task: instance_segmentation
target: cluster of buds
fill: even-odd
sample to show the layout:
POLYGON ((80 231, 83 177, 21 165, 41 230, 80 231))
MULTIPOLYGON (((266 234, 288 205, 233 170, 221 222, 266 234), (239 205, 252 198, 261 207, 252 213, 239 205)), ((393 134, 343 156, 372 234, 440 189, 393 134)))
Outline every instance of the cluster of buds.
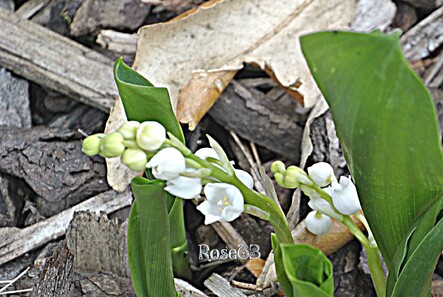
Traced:
POLYGON ((160 123, 153 121, 148 121, 141 123, 134 121, 129 121, 124 124, 115 132, 108 134, 97 134, 89 136, 84 140, 82 150, 87 156, 99 155, 106 158, 120 157, 122 163, 134 171, 151 170, 153 176, 157 179, 165 181, 165 190, 175 196, 185 199, 191 199, 199 197, 204 186, 206 200, 197 207, 205 216, 205 225, 218 221, 231 221, 237 218, 245 209, 243 196, 238 188, 230 184, 220 182, 215 178, 211 176, 211 167, 223 170, 228 174, 232 174, 245 185, 252 190, 253 180, 250 174, 242 170, 234 169, 221 147, 216 141, 209 137, 211 147, 203 148, 192 154, 183 144, 170 134, 168 139, 166 129, 160 123), (206 168, 203 164, 209 164, 206 168))
POLYGON ((350 178, 343 176, 338 181, 334 174, 333 169, 330 165, 324 162, 320 162, 313 165, 307 169, 307 173, 300 168, 295 166, 290 166, 286 169, 285 165, 280 161, 276 161, 270 166, 277 184, 283 187, 292 189, 299 188, 310 198, 309 206, 313 209, 307 216, 305 221, 306 227, 313 234, 320 235, 328 233, 332 227, 332 218, 343 221, 343 216, 359 213, 361 208, 356 188, 350 178))

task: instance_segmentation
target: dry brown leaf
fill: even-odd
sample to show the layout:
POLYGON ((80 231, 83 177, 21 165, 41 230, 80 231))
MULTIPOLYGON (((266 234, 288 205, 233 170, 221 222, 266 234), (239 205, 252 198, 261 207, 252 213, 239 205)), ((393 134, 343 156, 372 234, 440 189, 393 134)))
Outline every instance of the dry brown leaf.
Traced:
POLYGON ((250 259, 246 264, 246 268, 256 277, 258 277, 261 273, 265 264, 265 260, 264 260, 260 258, 252 258, 254 259, 250 259))
MULTIPOLYGON (((313 246, 323 251, 327 256, 338 250, 349 242, 353 239, 353 235, 349 231, 343 224, 333 219, 333 225, 331 230, 327 234, 318 236, 311 233, 306 229, 304 221, 297 225, 297 226, 292 232, 295 243, 299 243, 308 244, 313 246)), ((354 218, 353 219, 354 221, 361 230, 364 230, 364 228, 360 221, 354 218)))
POLYGON ((197 124, 215 102, 230 82, 235 75, 237 71, 213 71, 209 72, 203 71, 194 71, 179 93, 179 98, 187 98, 183 100, 180 100, 177 109, 177 114, 180 115, 180 121, 187 123, 189 123, 189 129, 193 130, 197 124))
MULTIPOLYGON (((108 183, 115 191, 122 192, 126 190, 131 181, 134 177, 142 175, 142 172, 138 173, 131 170, 120 162, 120 158, 106 158, 107 174, 107 179, 108 183)), ((119 96, 115 101, 106 124, 105 133, 110 133, 116 131, 123 123, 127 121, 126 114, 121 100, 119 96)))
MULTIPOLYGON (((194 105, 203 106, 207 109, 212 105, 213 97, 207 97, 207 92, 195 93, 184 88, 200 84, 191 82, 196 77, 195 72, 220 75, 220 71, 233 71, 241 69, 244 63, 253 63, 270 72, 282 86, 297 91, 307 107, 313 106, 320 94, 304 62, 299 45, 298 37, 302 34, 314 31, 332 29, 348 29, 358 13, 356 0, 289 0, 285 1, 261 0, 225 0, 202 6, 193 12, 169 22, 146 26, 140 29, 138 47, 134 64, 134 68, 151 81, 154 85, 167 87, 170 91, 172 103, 176 107, 179 101, 179 119, 189 123, 189 114, 193 115, 193 126, 207 110, 191 111, 184 108, 194 105)), ((214 78, 207 78, 207 89, 216 89, 214 78)))

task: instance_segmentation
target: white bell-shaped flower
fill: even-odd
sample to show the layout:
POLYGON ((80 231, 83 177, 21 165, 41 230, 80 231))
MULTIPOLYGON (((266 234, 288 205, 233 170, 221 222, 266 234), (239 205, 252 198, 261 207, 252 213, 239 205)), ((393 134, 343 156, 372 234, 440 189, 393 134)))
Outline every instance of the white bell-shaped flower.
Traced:
POLYGON ((166 139, 166 130, 160 123, 153 121, 147 121, 142 123, 141 123, 137 130, 136 135, 136 142, 139 147, 145 150, 150 151, 154 151, 160 148, 160 147, 166 139))
POLYGON ((219 221, 232 221, 239 217, 244 210, 244 198, 240 191, 235 187, 229 184, 223 183, 210 183, 205 186, 204 191, 207 200, 201 203, 197 208, 200 211, 205 215, 205 224, 210 224, 219 221))
POLYGON ((194 178, 182 176, 179 176, 175 178, 168 180, 166 184, 165 190, 171 194, 178 197, 185 199, 192 199, 197 197, 200 195, 202 188, 202 183, 200 178, 194 178))
POLYGON ((318 211, 314 210, 309 213, 308 214, 305 220, 305 225, 308 231, 316 235, 322 235, 327 233, 331 230, 332 226, 332 219, 328 216, 323 214, 318 211))
POLYGON ((184 172, 186 168, 186 162, 184 156, 176 148, 168 147, 161 150, 151 158, 151 160, 145 166, 152 169, 152 173, 157 179, 166 180, 170 180, 178 177, 180 173, 184 172))
POLYGON ((205 160, 210 157, 218 160, 219 158, 218 154, 216 152, 213 148, 205 147, 197 150, 194 154, 196 156, 204 160, 205 160))
POLYGON ((344 217, 340 214, 336 213, 330 204, 325 200, 321 198, 312 198, 308 203, 308 204, 311 209, 316 210, 328 216, 336 219, 342 222, 343 218, 344 217))
POLYGON ((313 165, 307 169, 309 176, 318 186, 323 187, 324 187, 328 185, 333 181, 337 181, 336 180, 333 169, 330 164, 324 162, 320 162, 313 165))
POLYGON ((235 174, 238 179, 245 185, 250 189, 252 189, 254 185, 254 182, 252 176, 247 172, 243 170, 238 169, 234 169, 235 174))
POLYGON ((354 184, 349 177, 340 176, 340 183, 334 182, 331 184, 332 188, 332 197, 333 203, 336 209, 345 215, 350 215, 355 213, 361 210, 361 207, 356 188, 354 184))
MULTIPOLYGON (((238 169, 234 169, 235 174, 240 181, 249 188, 252 189, 254 185, 254 182, 252 176, 247 172, 243 170, 238 169)), ((214 159, 219 160, 219 157, 216 151, 212 148, 205 147, 198 150, 194 153, 194 155, 204 160, 205 160, 210 157, 214 159)), ((216 166, 224 170, 221 166, 217 165, 216 166)))

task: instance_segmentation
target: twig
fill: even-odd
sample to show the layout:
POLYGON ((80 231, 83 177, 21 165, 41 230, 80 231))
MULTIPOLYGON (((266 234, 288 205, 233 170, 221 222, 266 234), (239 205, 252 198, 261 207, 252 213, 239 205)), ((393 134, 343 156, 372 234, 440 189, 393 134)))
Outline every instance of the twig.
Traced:
POLYGON ((0 295, 4 295, 13 294, 23 293, 32 292, 33 289, 31 288, 27 288, 29 289, 24 289, 9 291, 4 292, 0 293, 0 295))
POLYGON ((10 286, 23 276, 30 268, 31 267, 27 267, 26 269, 15 278, 12 280, 5 286, 0 289, 0 293, 4 292, 6 289, 7 288, 10 286))
POLYGON ((246 148, 235 132, 231 131, 230 130, 230 134, 245 156, 251 168, 251 173, 255 182, 257 190, 262 193, 264 192, 264 188, 260 180, 260 176, 257 165, 255 162, 253 157, 251 153, 247 147, 246 148))

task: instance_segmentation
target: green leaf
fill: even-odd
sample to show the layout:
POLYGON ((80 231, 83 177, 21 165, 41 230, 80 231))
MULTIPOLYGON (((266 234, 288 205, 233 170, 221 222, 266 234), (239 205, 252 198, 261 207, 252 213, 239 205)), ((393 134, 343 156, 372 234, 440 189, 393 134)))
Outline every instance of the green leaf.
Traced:
POLYGON ((141 177, 135 177, 131 183, 131 187, 135 200, 131 210, 128 226, 128 256, 132 279, 138 297, 171 296, 176 296, 172 267, 167 206, 167 194, 163 189, 164 183, 156 180, 152 181, 141 177))
POLYGON ((146 121, 156 121, 162 124, 166 129, 183 142, 184 138, 182 130, 174 113, 170 102, 168 90, 166 88, 154 87, 148 80, 128 66, 119 57, 114 66, 114 76, 126 113, 128 119, 141 122, 146 121))
POLYGON ((274 260, 276 271, 277 277, 287 297, 292 297, 294 296, 293 291, 293 287, 291 282, 286 274, 285 268, 283 264, 282 253, 279 241, 277 235, 273 233, 271 233, 271 237, 272 249, 274 253, 274 260))
POLYGON ((322 32, 301 37, 302 49, 312 73, 331 110, 339 139, 351 173, 356 183, 363 209, 385 260, 389 266, 399 244, 406 235, 411 225, 443 192, 443 164, 435 111, 430 95, 418 77, 411 69, 403 55, 398 40, 398 33, 387 35, 377 32, 366 34, 346 32, 322 32))
POLYGON ((301 244, 281 244, 282 259, 286 274, 292 285, 294 296, 318 296, 320 297, 333 296, 334 292, 334 288, 332 264, 324 254, 319 250, 309 245, 301 244))
POLYGON ((413 224, 410 231, 400 244, 396 253, 395 253, 392 265, 393 268, 389 274, 387 286, 387 296, 406 296, 405 293, 411 296, 430 296, 432 276, 439 257, 443 248, 443 222, 441 214, 443 210, 443 195, 434 205, 413 224))
MULTIPOLYGON (((184 223, 183 199, 173 199, 173 204, 168 213, 168 217, 170 225, 170 229, 171 245, 172 250, 171 252, 173 268, 175 276, 180 278, 185 279, 191 280, 192 276, 189 267, 190 256, 188 250, 188 244, 186 238, 186 231, 184 227, 182 227, 184 223)), ((168 193, 168 196, 172 197, 173 196, 168 193)))
MULTIPOLYGON (((172 133, 176 137, 184 144, 184 139, 183 132, 173 111, 167 89, 154 87, 148 80, 128 66, 126 66, 120 57, 116 62, 114 68, 114 76, 125 110, 128 120, 133 120, 141 122, 146 121, 156 121, 162 124, 168 132, 172 133)), ((183 217, 183 201, 168 195, 168 200, 167 209, 169 213, 169 222, 171 238, 171 250, 174 268, 177 277, 186 279, 190 279, 189 256, 183 217)), ((152 226, 157 226, 158 222, 152 226)))

